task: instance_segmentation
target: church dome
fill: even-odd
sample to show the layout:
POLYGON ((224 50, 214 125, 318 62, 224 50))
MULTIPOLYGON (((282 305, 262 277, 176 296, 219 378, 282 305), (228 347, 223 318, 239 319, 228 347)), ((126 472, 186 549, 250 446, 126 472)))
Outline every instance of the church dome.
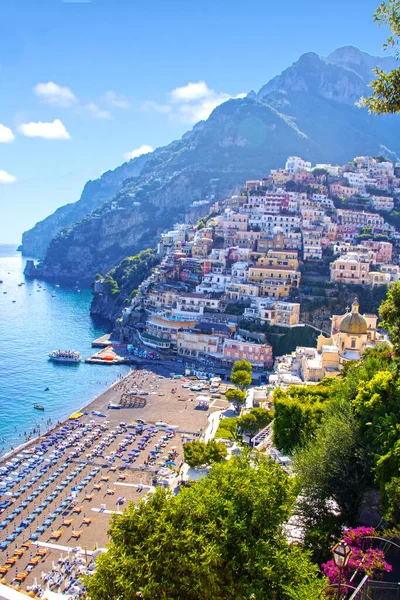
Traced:
POLYGON ((351 312, 346 315, 342 320, 340 324, 340 332, 348 334, 367 334, 367 323, 364 317, 358 313, 359 308, 359 304, 356 298, 353 303, 351 312))

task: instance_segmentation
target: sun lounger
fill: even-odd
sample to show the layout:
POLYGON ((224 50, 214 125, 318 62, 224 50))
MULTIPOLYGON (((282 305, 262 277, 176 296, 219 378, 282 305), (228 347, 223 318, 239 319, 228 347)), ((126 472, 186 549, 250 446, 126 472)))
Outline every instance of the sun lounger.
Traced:
POLYGON ((6 562, 6 564, 13 565, 14 565, 17 560, 18 557, 14 556, 9 558, 8 558, 6 562))
POLYGON ((83 519, 82 523, 85 525, 89 525, 91 524, 93 519, 91 518, 93 517, 87 517, 83 519))
POLYGON ((71 519, 65 519, 67 520, 63 520, 62 524, 64 527, 64 525, 69 527, 73 522, 73 520, 71 519))
POLYGON ((72 538, 79 539, 81 537, 82 531, 83 530, 78 530, 80 531, 72 531, 71 536, 72 538))
POLYGON ((105 475, 101 477, 101 481, 105 481, 105 482, 109 481, 109 476, 105 476, 105 475))
POLYGON ((2 575, 6 574, 11 567, 11 565, 7 564, 8 565, 1 566, 0 569, 0 574, 2 575))
POLYGON ((99 491, 101 488, 102 487, 101 484, 94 484, 93 486, 95 490, 99 491))
POLYGON ((53 532, 50 537, 50 539, 54 539, 58 540, 61 536, 63 532, 62 530, 58 530, 58 531, 53 532))
POLYGON ((75 513, 79 514, 83 509, 83 506, 78 506, 80 507, 74 507, 72 512, 75 513))
POLYGON ((28 576, 28 572, 22 572, 15 576, 15 581, 19 582, 23 582, 26 578, 28 576))
POLYGON ((27 548, 23 548, 16 550, 15 553, 16 556, 21 557, 24 553, 26 549, 27 548))
POLYGON ((36 556, 32 558, 31 558, 29 562, 29 565, 31 565, 35 566, 40 562, 41 558, 42 557, 36 556))
POLYGON ((84 499, 85 500, 91 501, 93 498, 93 494, 87 494, 84 499))
POLYGON ((47 549, 45 548, 38 550, 36 554, 37 556, 44 557, 47 553, 47 549))

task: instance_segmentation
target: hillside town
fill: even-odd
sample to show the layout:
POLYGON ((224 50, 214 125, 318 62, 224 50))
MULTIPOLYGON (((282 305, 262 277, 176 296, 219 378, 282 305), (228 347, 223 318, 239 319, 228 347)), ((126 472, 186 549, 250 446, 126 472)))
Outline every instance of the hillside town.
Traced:
MULTIPOLYGON (((377 314, 360 315, 358 300, 341 315, 332 315, 330 331, 320 330, 316 348, 299 346, 295 352, 283 357, 275 356, 263 326, 280 327, 283 333, 289 329, 302 327, 302 300, 314 284, 333 290, 342 285, 368 287, 387 286, 400 278, 398 256, 400 234, 395 226, 399 218, 400 166, 382 157, 359 156, 345 165, 313 164, 293 155, 287 159, 285 168, 273 170, 264 179, 247 181, 241 193, 211 206, 208 216, 195 225, 182 223, 161 235, 157 248, 160 263, 139 287, 136 296, 124 310, 118 325, 123 339, 130 342, 135 329, 142 344, 166 356, 176 355, 186 360, 201 360, 210 365, 230 368, 234 361, 246 359, 256 371, 275 370, 270 376, 271 383, 282 385, 304 381, 320 381, 325 375, 338 373, 346 361, 359 358, 365 348, 385 339, 385 335, 377 330, 377 314)), ((104 280, 98 280, 94 291, 102 292, 104 280)))

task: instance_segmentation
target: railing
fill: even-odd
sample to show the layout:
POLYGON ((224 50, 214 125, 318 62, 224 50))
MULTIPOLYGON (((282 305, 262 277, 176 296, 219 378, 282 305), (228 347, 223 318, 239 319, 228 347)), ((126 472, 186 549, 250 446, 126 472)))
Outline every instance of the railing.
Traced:
POLYGON ((385 582, 369 580, 367 575, 364 578, 349 598, 349 600, 400 600, 400 583, 385 582))

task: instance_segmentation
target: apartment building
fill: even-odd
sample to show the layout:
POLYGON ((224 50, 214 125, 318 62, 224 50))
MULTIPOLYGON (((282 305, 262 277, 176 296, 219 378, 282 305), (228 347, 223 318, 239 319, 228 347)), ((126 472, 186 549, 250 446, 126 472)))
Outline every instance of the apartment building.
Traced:
POLYGON ((258 297, 260 290, 258 286, 247 283, 241 283, 232 281, 227 283, 225 289, 225 297, 227 300, 240 301, 245 301, 253 297, 258 297))
POLYGON ((217 335, 211 335, 194 332, 184 331, 179 331, 177 334, 176 344, 178 353, 182 355, 196 357, 200 355, 222 355, 222 348, 221 338, 217 335))
POLYGON ((249 228, 259 228, 263 232, 268 232, 272 233, 276 228, 280 228, 284 233, 295 230, 300 228, 301 220, 300 216, 289 214, 259 214, 255 213, 250 216, 249 221, 249 228))
POLYGON ((337 212, 337 216, 338 224, 345 225, 354 226, 358 228, 369 227, 382 228, 384 224, 384 218, 380 215, 364 211, 356 211, 352 210, 338 209, 337 212))
POLYGON ((177 297, 176 302, 176 308, 177 312, 184 312, 204 314, 205 309, 218 310, 220 306, 220 300, 212 297, 208 295, 201 293, 184 293, 177 297))
POLYGON ((390 212, 394 209, 394 202, 393 197, 389 197, 383 196, 373 195, 370 202, 371 206, 376 210, 380 210, 390 212))
POLYGON ((263 345, 235 339, 225 339, 223 349, 223 357, 227 362, 232 363, 238 360, 247 360, 255 367, 270 368, 273 364, 273 356, 272 347, 268 344, 263 344, 263 345))
POLYGON ((270 298, 254 298, 251 303, 251 307, 245 309, 244 314, 245 319, 253 320, 256 319, 262 322, 266 322, 271 325, 284 326, 293 326, 298 324, 300 319, 300 304, 280 301, 275 301, 270 298))
POLYGON ((285 166, 285 170, 290 174, 293 175, 301 171, 311 171, 311 162, 303 160, 302 158, 296 156, 292 156, 287 159, 285 166))
POLYGON ((370 265, 368 260, 364 259, 359 253, 349 253, 348 254, 337 259, 330 264, 330 281, 336 283, 355 284, 368 285, 370 281, 369 278, 370 265))
POLYGON ((331 184, 329 187, 330 193, 335 196, 343 197, 347 199, 348 199, 358 194, 359 194, 359 189, 355 187, 351 187, 336 183, 335 184, 331 184))
POLYGON ((230 281, 230 276, 219 273, 209 272, 203 275, 202 280, 200 284, 196 286, 196 293, 202 294, 217 293, 223 293, 227 282, 230 281))

